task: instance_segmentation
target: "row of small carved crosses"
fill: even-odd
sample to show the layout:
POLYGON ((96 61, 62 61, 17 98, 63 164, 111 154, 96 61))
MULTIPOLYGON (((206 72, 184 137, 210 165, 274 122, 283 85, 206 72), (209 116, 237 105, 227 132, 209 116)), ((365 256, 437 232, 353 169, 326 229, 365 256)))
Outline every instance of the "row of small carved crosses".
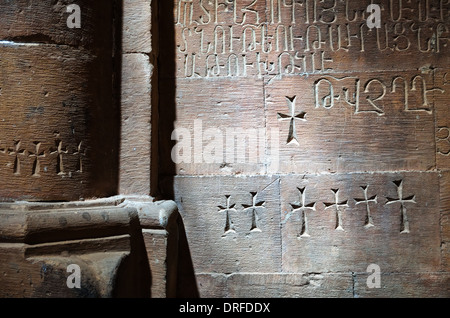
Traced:
MULTIPOLYGON (((309 237, 307 217, 306 210, 316 211, 316 206, 317 202, 306 203, 305 188, 298 188, 300 195, 299 202, 290 203, 292 211, 287 214, 283 222, 287 222, 294 213, 300 213, 301 217, 301 225, 300 236, 305 237, 309 237)), ((398 198, 394 198, 386 197, 387 201, 385 205, 400 203, 401 213, 401 221, 402 219, 400 233, 409 233, 410 229, 405 204, 410 203, 416 203, 414 195, 403 197, 403 180, 397 180, 392 182, 396 185, 398 198)), ((332 189, 334 196, 334 202, 324 202, 325 208, 326 209, 335 207, 336 217, 336 225, 335 229, 344 232, 342 218, 342 208, 349 207, 348 200, 339 200, 339 189, 332 189)), ((369 228, 374 226, 370 208, 370 203, 378 204, 378 195, 369 196, 368 191, 369 186, 361 186, 365 196, 363 199, 355 198, 356 205, 361 204, 366 204, 366 220, 365 227, 369 228)), ((252 221, 251 232, 261 232, 256 223, 258 210, 265 207, 265 201, 257 202, 257 192, 251 192, 252 196, 252 205, 248 205, 242 204, 244 213, 250 211, 252 214, 252 221)), ((226 194, 226 206, 218 206, 220 212, 225 212, 226 216, 224 235, 232 232, 236 232, 235 228, 230 216, 230 212, 237 212, 236 208, 236 204, 230 204, 231 196, 226 194)))
MULTIPOLYGON (((34 152, 21 149, 21 141, 14 141, 14 147, 6 149, 4 148, 0 148, 0 153, 7 154, 14 157, 14 174, 19 175, 21 174, 21 164, 22 160, 20 156, 24 158, 34 158, 32 176, 40 176, 40 158, 44 158, 51 155, 56 155, 57 161, 57 173, 60 175, 65 174, 63 162, 63 154, 69 154, 69 151, 63 147, 63 143, 60 139, 55 141, 56 148, 52 148, 47 151, 40 151, 41 142, 33 142, 34 148, 35 148, 34 152)), ((82 162, 82 158, 86 153, 81 151, 82 145, 81 141, 77 146, 76 150, 71 154, 79 156, 78 168, 78 172, 83 172, 82 162)))

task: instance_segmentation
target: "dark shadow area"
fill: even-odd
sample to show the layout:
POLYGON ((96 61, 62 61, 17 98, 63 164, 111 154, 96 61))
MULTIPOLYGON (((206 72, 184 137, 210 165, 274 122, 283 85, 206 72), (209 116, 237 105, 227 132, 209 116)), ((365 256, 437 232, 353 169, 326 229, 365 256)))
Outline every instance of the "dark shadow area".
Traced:
POLYGON ((118 271, 117 279, 115 283, 113 297, 120 298, 150 298, 151 296, 152 276, 151 269, 140 223, 138 216, 132 218, 130 225, 130 232, 131 242, 130 240, 131 250, 130 255, 125 259, 118 271))
POLYGON ((189 247, 182 218, 179 216, 178 221, 179 236, 178 257, 177 286, 177 298, 198 298, 200 297, 195 276, 195 274, 189 247))
MULTIPOLYGON (((174 15, 174 0, 161 0, 159 3, 158 17, 159 37, 158 82, 159 102, 159 160, 158 175, 159 183, 159 192, 163 199, 173 200, 175 199, 173 187, 174 183, 174 176, 177 174, 175 164, 172 160, 171 155, 171 149, 175 146, 175 141, 171 140, 171 135, 174 129, 174 123, 176 119, 176 95, 177 91, 176 78, 176 45, 174 15)), ((177 287, 177 298, 198 298, 199 296, 195 275, 188 242, 183 222, 181 216, 178 219, 179 234, 177 287)))

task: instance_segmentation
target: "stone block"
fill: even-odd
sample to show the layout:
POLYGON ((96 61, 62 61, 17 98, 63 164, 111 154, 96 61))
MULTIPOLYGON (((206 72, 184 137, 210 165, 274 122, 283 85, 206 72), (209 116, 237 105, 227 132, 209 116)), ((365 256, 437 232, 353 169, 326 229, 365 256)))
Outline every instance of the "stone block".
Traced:
POLYGON ((262 177, 231 176, 211 177, 187 177, 177 176, 174 181, 174 193, 184 223, 195 272, 227 273, 240 272, 278 272, 281 268, 281 247, 278 178, 266 176, 262 177))
POLYGON ((299 274, 289 273, 259 274, 249 274, 244 273, 232 275, 228 280, 229 297, 236 298, 243 298, 247 297, 256 298, 348 298, 353 296, 353 282, 351 273, 321 273, 299 274))
POLYGON ((355 280, 355 297, 374 298, 448 298, 450 295, 450 277, 449 273, 436 272, 416 273, 385 273, 382 271, 380 278, 380 288, 369 288, 367 284, 367 279, 370 273, 357 273, 355 280))
POLYGON ((437 173, 426 173, 401 172, 395 173, 348 174, 285 176, 281 176, 281 212, 283 255, 283 272, 364 272, 369 264, 376 264, 386 271, 405 272, 438 271, 440 267, 440 254, 439 195, 436 191, 439 182, 437 173))
MULTIPOLYGON (((272 80, 265 87, 267 110, 266 114, 267 130, 279 131, 279 167, 273 166, 270 172, 277 173, 362 172, 366 171, 427 170, 435 167, 434 141, 434 129, 433 101, 429 95, 428 106, 421 106, 421 92, 409 92, 409 97, 405 97, 404 85, 409 85, 414 82, 419 86, 423 78, 430 90, 434 79, 419 72, 378 72, 376 76, 370 73, 357 73, 337 75, 313 75, 272 80)), ((277 143, 269 139, 267 143, 272 145, 277 143)))
POLYGON ((251 298, 255 299, 276 298, 348 298, 353 297, 353 279, 351 273, 317 273, 305 274, 283 273, 237 273, 229 275, 204 273, 196 275, 199 290, 201 297, 208 298, 251 298))
POLYGON ((135 1, 131 0, 125 0, 123 3, 123 23, 122 46, 123 53, 146 53, 148 54, 152 52, 152 0, 135 1))

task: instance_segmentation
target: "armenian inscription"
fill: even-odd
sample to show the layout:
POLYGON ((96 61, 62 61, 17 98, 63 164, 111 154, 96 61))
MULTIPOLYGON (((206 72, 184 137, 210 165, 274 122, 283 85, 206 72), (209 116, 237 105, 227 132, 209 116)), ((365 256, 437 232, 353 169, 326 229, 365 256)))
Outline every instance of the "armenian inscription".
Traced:
MULTIPOLYGON (((200 228, 205 227, 194 261, 201 273, 243 271, 268 272, 257 266, 267 262, 265 255, 282 256, 271 264, 277 273, 363 271, 374 262, 386 271, 396 272, 437 271, 440 265, 440 246, 439 173, 450 166, 450 120, 448 116, 450 36, 450 0, 363 0, 174 0, 172 25, 175 33, 174 55, 176 64, 171 74, 162 72, 163 79, 176 78, 177 89, 174 129, 192 127, 195 119, 210 123, 217 129, 242 126, 263 129, 266 133, 258 133, 258 141, 265 137, 265 152, 260 152, 257 163, 244 165, 224 159, 210 167, 196 161, 191 165, 176 165, 174 193, 186 223, 188 239, 197 242, 200 228), (243 255, 235 252, 240 249, 250 249, 267 243, 268 253, 243 255), (190 188, 211 190, 215 194, 206 200, 190 188), (267 155, 277 144, 276 156, 267 155), (205 248, 205 241, 214 242, 205 248), (271 244, 279 239, 280 245, 271 244)), ((205 138, 196 142, 208 144, 209 140, 205 138)))

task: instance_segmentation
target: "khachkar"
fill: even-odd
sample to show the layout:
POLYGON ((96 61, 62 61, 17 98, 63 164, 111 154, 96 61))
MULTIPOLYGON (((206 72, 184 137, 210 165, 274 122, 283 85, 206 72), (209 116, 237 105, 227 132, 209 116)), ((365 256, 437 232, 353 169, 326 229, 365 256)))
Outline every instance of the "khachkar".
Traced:
POLYGON ((174 162, 173 166, 162 167, 163 173, 170 176, 168 184, 181 209, 198 279, 204 295, 243 296, 250 294, 261 296, 301 296, 428 295, 418 282, 428 282, 435 295, 448 296, 449 267, 447 243, 449 239, 449 134, 450 2, 445 0, 410 1, 402 0, 361 1, 341 0, 228 0, 175 0, 167 9, 173 14, 166 19, 166 29, 175 31, 176 44, 161 43, 176 61, 175 68, 168 59, 161 69, 164 90, 170 91, 176 85, 176 91, 161 97, 162 130, 163 140, 174 140, 170 146, 162 148, 163 157, 174 162), (370 264, 377 264, 384 274, 393 273, 390 279, 383 279, 383 289, 368 288, 366 281, 370 264), (173 114, 162 114, 171 105, 173 114))
POLYGON ((18 1, 13 5, 6 3, 1 4, 0 46, 0 177, 4 181, 0 189, 0 199, 5 200, 37 200, 42 201, 75 200, 109 196, 117 192, 118 134, 118 104, 113 91, 114 79, 113 7, 105 1, 97 1, 95 5, 75 5, 66 1, 54 5, 47 1, 40 4, 31 4, 27 1, 18 1))

